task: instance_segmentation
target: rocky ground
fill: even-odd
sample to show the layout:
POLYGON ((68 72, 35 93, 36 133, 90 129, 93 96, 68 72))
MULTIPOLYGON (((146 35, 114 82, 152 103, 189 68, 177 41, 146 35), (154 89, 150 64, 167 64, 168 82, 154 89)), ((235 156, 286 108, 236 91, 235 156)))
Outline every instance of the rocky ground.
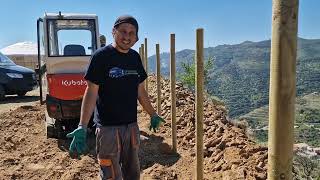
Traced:
MULTIPOLYGON (((90 149, 89 153, 81 157, 81 160, 70 158, 67 150, 70 140, 47 139, 45 134, 44 121, 44 115, 45 107, 34 101, 37 97, 32 96, 24 98, 27 104, 17 104, 5 109, 11 102, 0 103, 0 179, 97 179, 98 167, 95 156, 94 143, 94 138, 90 137, 88 141, 90 149)), ((162 80, 161 94, 162 98, 161 116, 165 118, 166 122, 161 128, 159 132, 154 133, 148 130, 149 116, 138 106, 139 125, 141 130, 141 150, 140 154, 141 164, 141 179, 194 179, 195 171, 195 126, 194 95, 180 84, 176 84, 177 96, 177 131, 178 153, 171 153, 171 130, 169 81, 162 80)), ((267 179, 266 169, 267 159, 267 148, 256 144, 247 137, 245 130, 242 126, 236 125, 227 120, 225 108, 207 100, 203 103, 205 108, 204 117, 204 175, 205 179, 267 179)), ((149 89, 153 104, 156 105, 155 78, 151 76, 149 80, 149 89)))

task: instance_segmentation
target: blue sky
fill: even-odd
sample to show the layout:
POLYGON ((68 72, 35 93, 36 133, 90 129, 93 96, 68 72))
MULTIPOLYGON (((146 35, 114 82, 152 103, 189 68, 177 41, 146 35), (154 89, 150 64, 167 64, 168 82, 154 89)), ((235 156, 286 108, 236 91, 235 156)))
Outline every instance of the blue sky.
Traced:
MULTIPOLYGON (((271 26, 272 0, 174 0, 79 0, 75 1, 67 0, 1 0, 0 15, 0 49, 12 44, 23 41, 29 41, 36 42, 36 20, 46 12, 56 12, 60 11, 74 13, 93 13, 99 15, 100 33, 106 34, 108 43, 112 42, 111 29, 115 20, 119 15, 128 14, 135 16, 139 23, 140 28, 139 32, 140 40, 134 47, 135 50, 143 42, 145 37, 148 38, 148 55, 151 56, 155 51, 155 44, 160 43, 160 52, 169 52, 169 45, 170 33, 175 33, 176 37, 176 50, 189 49, 195 49, 195 32, 197 28, 204 28, 204 47, 211 47, 223 44, 235 44, 240 43, 246 40, 255 41, 267 40, 271 38, 271 26)), ((320 38, 320 0, 300 0, 299 15, 299 28, 298 33, 299 37, 314 39, 320 38)))

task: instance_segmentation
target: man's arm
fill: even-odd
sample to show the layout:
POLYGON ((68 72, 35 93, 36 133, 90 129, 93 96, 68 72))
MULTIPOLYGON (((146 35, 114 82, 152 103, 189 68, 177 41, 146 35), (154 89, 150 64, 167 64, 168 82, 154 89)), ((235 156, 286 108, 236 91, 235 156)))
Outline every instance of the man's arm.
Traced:
POLYGON ((138 87, 138 99, 140 103, 146 112, 151 116, 156 115, 156 113, 154 109, 151 104, 147 91, 145 89, 144 83, 140 83, 138 87))
POLYGON ((87 81, 87 85, 88 84, 84 94, 81 108, 81 112, 79 125, 84 125, 82 126, 87 127, 88 124, 92 114, 96 105, 97 96, 98 96, 99 85, 93 83, 89 81, 87 81))

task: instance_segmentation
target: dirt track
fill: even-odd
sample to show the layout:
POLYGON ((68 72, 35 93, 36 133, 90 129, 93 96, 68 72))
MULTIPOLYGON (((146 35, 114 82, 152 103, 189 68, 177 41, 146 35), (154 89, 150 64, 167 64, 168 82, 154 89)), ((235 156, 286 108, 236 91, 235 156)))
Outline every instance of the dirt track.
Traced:
POLYGON ((39 87, 38 89, 28 92, 25 97, 19 97, 15 95, 11 95, 7 96, 6 97, 4 101, 0 101, 0 114, 1 114, 10 110, 10 109, 12 110, 22 105, 33 105, 38 101, 39 97, 39 87))
MULTIPOLYGON (((0 105, 1 112, 0 115, 0 179, 96 179, 98 172, 98 166, 96 162, 94 146, 94 138, 89 138, 89 142, 90 152, 79 160, 70 158, 67 151, 70 140, 65 140, 47 139, 45 135, 44 120, 44 106, 40 106, 39 102, 35 102, 36 96, 31 95, 22 99, 23 103, 17 103, 17 98, 8 99, 0 105)), ((177 102, 177 117, 178 154, 175 154, 170 151, 171 138, 170 115, 170 106, 167 82, 163 81, 164 86, 162 92, 163 101, 162 102, 162 115, 167 122, 161 129, 160 132, 153 133, 148 130, 149 118, 139 107, 139 124, 141 131, 141 150, 140 154, 141 164, 141 179, 180 179, 185 180, 194 178, 195 156, 194 113, 193 115, 194 96, 187 90, 178 85, 177 102)), ((238 128, 227 122, 222 109, 206 102, 204 143, 205 160, 204 173, 205 179, 266 179, 266 165, 267 161, 266 148, 256 145, 246 137, 244 130, 238 128)), ((155 96, 154 79, 151 79, 150 94, 152 98, 152 102, 155 103, 155 96)))

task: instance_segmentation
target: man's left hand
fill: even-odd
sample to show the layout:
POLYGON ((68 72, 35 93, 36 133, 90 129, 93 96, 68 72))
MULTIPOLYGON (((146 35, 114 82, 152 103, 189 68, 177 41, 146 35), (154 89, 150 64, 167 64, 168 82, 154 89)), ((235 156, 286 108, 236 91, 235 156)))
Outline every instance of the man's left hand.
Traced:
POLYGON ((162 122, 165 123, 164 119, 159 116, 157 115, 158 114, 154 115, 151 117, 149 130, 152 130, 152 128, 155 133, 156 131, 159 127, 162 122))

